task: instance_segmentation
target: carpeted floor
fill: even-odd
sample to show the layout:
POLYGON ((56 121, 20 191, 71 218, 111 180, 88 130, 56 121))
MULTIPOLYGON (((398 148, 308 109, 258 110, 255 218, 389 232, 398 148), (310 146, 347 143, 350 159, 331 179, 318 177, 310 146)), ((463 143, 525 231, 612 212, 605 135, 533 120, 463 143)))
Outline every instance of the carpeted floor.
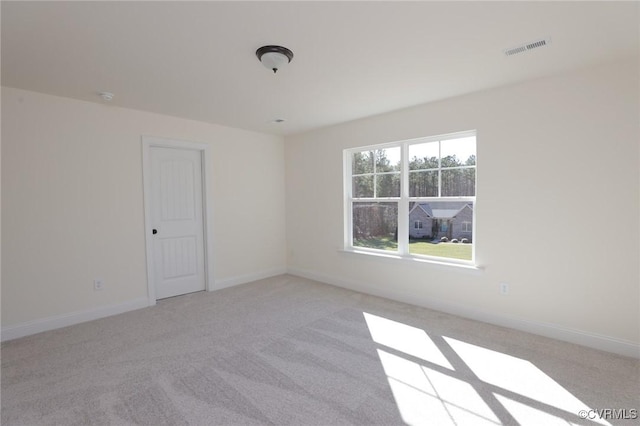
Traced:
MULTIPOLYGON (((639 361, 354 292, 291 276, 285 275, 211 293, 195 293, 158 302, 157 306, 2 343, 2 425, 212 425, 231 424, 320 425, 341 424, 382 425, 407 424, 457 425, 504 424, 604 424, 591 409, 619 409, 617 417, 634 417, 633 409, 640 409, 639 361)), ((612 424, 636 424, 637 420, 608 420, 612 424)))

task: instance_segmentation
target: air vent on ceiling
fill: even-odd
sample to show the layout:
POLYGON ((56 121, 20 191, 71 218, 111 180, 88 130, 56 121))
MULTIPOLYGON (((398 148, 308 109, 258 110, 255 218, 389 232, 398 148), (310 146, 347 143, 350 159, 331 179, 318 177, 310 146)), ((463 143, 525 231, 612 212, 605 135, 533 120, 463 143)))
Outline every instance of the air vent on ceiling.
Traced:
POLYGON ((542 47, 547 46, 551 43, 551 38, 545 38, 543 39, 535 40, 535 41, 504 50, 504 54, 507 56, 511 56, 517 54, 518 54, 534 49, 542 47))

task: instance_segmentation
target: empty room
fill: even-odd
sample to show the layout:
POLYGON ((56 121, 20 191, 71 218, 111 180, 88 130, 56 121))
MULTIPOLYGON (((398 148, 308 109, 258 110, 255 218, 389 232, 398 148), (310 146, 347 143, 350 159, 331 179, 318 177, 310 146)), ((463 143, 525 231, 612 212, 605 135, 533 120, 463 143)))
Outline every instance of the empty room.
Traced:
POLYGON ((637 425, 640 407, 640 2, 274 1, 62 2, 1 1, 1 21, 1 425, 637 425))

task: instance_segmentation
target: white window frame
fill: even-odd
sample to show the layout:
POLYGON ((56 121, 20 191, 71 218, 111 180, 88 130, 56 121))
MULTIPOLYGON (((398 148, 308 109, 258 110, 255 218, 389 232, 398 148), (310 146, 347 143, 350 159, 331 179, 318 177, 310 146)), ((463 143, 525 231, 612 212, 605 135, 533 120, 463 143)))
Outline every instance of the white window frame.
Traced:
POLYGON ((414 229, 423 229, 423 222, 419 220, 415 220, 417 221, 414 221, 414 229))
POLYGON ((473 232, 472 223, 472 222, 467 221, 463 221, 462 224, 462 232, 473 232))
MULTIPOLYGON (((344 209, 344 238, 343 245, 344 251, 380 255, 388 255, 403 258, 430 260, 439 263, 448 263, 475 266, 476 232, 477 164, 477 131, 468 131, 415 139, 380 144, 356 147, 344 150, 343 155, 344 209), (476 137, 476 165, 457 167, 458 168, 476 168, 476 185, 475 196, 460 196, 409 197, 409 146, 419 144, 464 138, 467 137, 476 137), (410 227, 409 208, 409 203, 431 202, 436 201, 444 202, 448 201, 469 202, 473 203, 472 230, 472 255, 471 260, 466 260, 442 257, 413 254, 409 253, 409 231, 410 227), (400 197, 353 198, 352 177, 352 157, 354 153, 401 147, 401 165, 400 169, 401 183, 400 197), (398 251, 389 251, 364 247, 353 246, 353 231, 352 214, 354 202, 394 202, 398 204, 398 251)), ((439 177, 438 195, 441 194, 442 181, 439 177)), ((439 158, 439 170, 441 170, 440 164, 441 158, 439 158)), ((444 168, 447 170, 456 168, 444 168)))

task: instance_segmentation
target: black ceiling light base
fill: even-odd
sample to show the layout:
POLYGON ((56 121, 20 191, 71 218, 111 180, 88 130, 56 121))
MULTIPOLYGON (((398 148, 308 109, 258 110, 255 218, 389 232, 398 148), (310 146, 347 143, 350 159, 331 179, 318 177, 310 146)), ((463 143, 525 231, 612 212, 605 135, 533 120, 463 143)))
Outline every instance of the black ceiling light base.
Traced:
POLYGON ((273 45, 267 45, 256 50, 256 55, 263 64, 266 67, 276 73, 280 67, 289 63, 290 63, 294 56, 292 51, 285 47, 273 45))

